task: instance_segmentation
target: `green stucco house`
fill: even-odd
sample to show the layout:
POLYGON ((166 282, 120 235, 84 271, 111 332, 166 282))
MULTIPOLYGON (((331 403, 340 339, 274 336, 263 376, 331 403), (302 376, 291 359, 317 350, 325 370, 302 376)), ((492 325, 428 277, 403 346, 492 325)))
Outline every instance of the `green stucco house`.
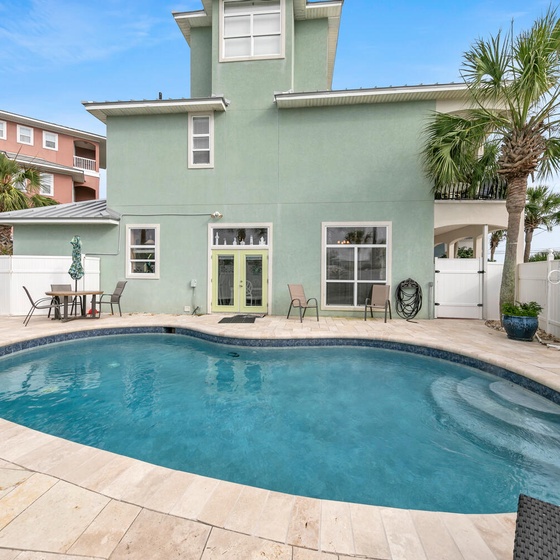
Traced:
MULTIPOLYGON (((332 91, 331 86, 343 1, 269 0, 203 0, 201 11, 172 14, 191 51, 191 97, 183 99, 86 103, 84 108, 107 125, 107 202, 102 208, 80 203, 8 214, 2 222, 14 225, 14 253, 20 255, 65 255, 74 234, 81 237, 84 253, 101 258, 101 289, 110 292, 119 278, 128 280, 123 306, 126 311, 176 313, 187 311, 285 314, 290 304, 287 283, 304 284, 307 296, 319 299, 321 315, 358 316, 374 282, 394 286, 411 277, 426 291, 434 279, 434 198, 420 162, 422 131, 427 115, 434 110, 458 110, 464 105, 465 85, 457 84, 332 91)), ((426 306, 418 316, 428 317, 426 306)))

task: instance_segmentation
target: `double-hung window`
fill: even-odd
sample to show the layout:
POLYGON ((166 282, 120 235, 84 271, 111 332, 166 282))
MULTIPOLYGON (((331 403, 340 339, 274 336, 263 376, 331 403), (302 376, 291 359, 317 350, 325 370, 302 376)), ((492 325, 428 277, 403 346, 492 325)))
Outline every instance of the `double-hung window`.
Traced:
POLYGON ((235 0, 223 0, 222 7, 222 25, 221 60, 260 58, 279 58, 283 56, 283 20, 284 0, 257 0, 253 1, 235 0))
POLYGON ((47 149, 58 150, 58 134, 46 131, 43 131, 43 147, 47 149))
POLYGON ((0 121, 0 140, 6 140, 7 138, 7 125, 6 121, 0 121))
POLYGON ((389 260, 390 234, 390 223, 365 223, 333 224, 323 224, 324 253, 323 258, 323 299, 325 307, 363 307, 366 298, 370 296, 373 283, 384 284, 388 283, 390 264, 389 260))
POLYGON ((196 168, 210 168, 214 166, 213 143, 214 145, 214 127, 213 114, 190 114, 189 119, 189 167, 196 168))
POLYGON ((49 173, 40 173, 40 195, 53 196, 54 194, 54 175, 49 173))
POLYGON ((127 225, 127 265, 126 278, 141 278, 158 279, 160 258, 159 251, 159 225, 127 225))
POLYGON ((23 144, 29 145, 33 145, 33 128, 22 125, 17 125, 17 142, 23 144))

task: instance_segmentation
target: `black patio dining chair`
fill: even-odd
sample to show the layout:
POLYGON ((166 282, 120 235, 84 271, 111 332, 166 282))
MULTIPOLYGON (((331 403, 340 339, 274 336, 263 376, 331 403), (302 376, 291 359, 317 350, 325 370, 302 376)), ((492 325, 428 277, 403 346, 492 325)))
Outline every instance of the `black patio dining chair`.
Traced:
POLYGON ((116 305, 118 308, 120 316, 122 316, 120 301, 122 294, 127 283, 127 281, 119 281, 117 284, 115 289, 112 294, 103 294, 96 303, 96 306, 100 315, 101 311, 101 305, 111 305, 111 314, 114 314, 114 310, 113 306, 116 305))
POLYGON ((48 297, 41 298, 35 301, 32 297, 27 288, 24 285, 23 288, 31 304, 31 307, 24 320, 24 326, 27 326, 31 317, 36 310, 54 310, 56 318, 60 317, 60 301, 54 301, 54 298, 48 297))

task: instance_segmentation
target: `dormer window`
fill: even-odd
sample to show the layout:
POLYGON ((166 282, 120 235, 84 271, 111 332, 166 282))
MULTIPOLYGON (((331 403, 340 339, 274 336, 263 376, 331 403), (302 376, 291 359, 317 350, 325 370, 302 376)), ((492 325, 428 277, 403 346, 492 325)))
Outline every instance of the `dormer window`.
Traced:
POLYGON ((280 58, 284 55, 283 42, 283 22, 284 0, 224 0, 221 4, 222 9, 221 28, 221 61, 253 59, 280 58))

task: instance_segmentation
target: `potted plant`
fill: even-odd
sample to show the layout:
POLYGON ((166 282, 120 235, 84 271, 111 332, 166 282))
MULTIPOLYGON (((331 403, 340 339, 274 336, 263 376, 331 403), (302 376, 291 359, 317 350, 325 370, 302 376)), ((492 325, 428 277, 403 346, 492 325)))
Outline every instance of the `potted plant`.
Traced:
POLYGON ((502 306, 502 324, 507 334, 508 338, 515 340, 528 341, 532 341, 535 334, 538 328, 538 315, 543 309, 541 305, 534 301, 523 303, 518 302, 512 303, 504 303, 502 306))

